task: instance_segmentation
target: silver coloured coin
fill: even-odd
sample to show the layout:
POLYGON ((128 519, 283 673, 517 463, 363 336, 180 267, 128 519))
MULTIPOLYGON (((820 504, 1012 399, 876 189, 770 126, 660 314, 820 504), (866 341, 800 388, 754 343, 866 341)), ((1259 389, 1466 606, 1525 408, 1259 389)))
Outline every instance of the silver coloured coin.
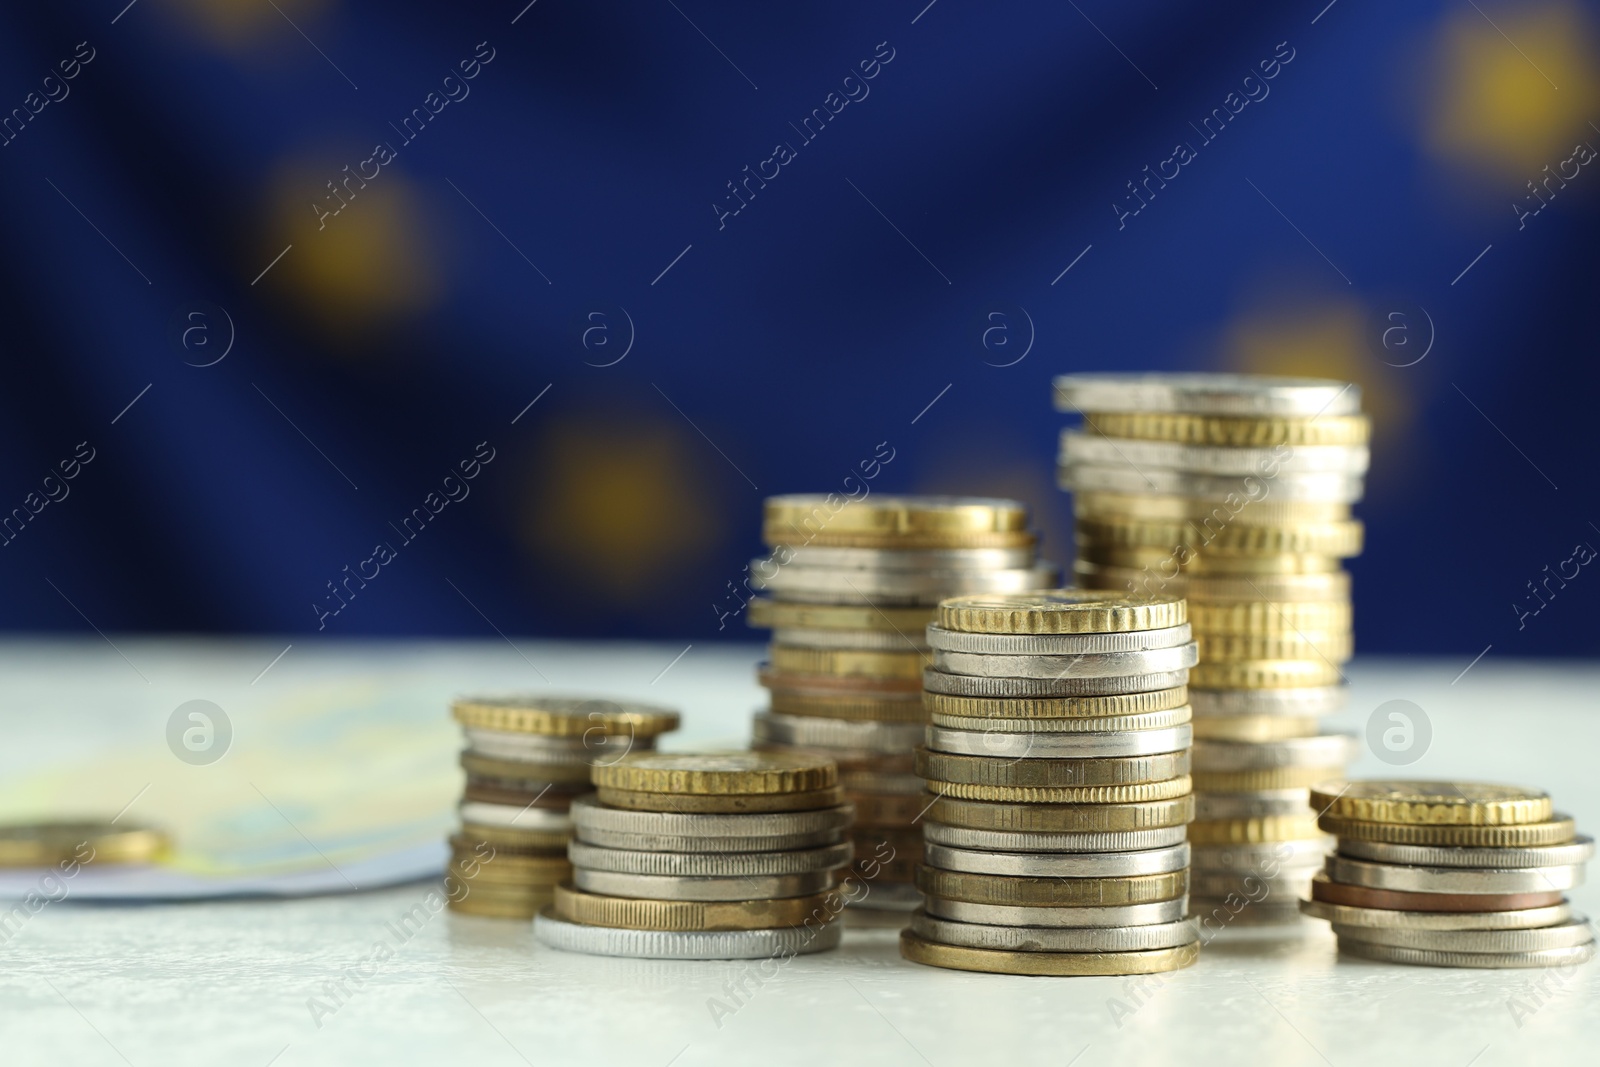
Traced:
POLYGON ((843 830, 850 825, 855 812, 849 805, 795 812, 744 814, 703 814, 636 811, 605 807, 593 793, 575 798, 571 806, 571 821, 583 832, 594 831, 650 834, 668 837, 723 837, 744 839, 843 830))
POLYGON ((572 923, 557 917, 550 907, 534 918, 534 935, 541 943, 557 949, 594 955, 679 960, 760 959, 824 951, 838 946, 843 927, 836 921, 813 927, 800 926, 753 930, 700 932, 644 931, 572 923))
POLYGON ((1256 475, 1274 467, 1283 473, 1318 473, 1365 474, 1370 463, 1370 449, 1364 445, 1298 445, 1291 448, 1247 447, 1192 445, 1176 442, 1107 437, 1067 428, 1061 432, 1059 463, 1110 466, 1130 466, 1140 469, 1160 469, 1228 476, 1256 475))
POLYGON ((1468 953, 1520 953, 1570 948, 1591 944, 1595 938, 1587 918, 1577 916, 1559 924, 1536 928, 1504 930, 1424 930, 1333 924, 1333 932, 1342 939, 1401 948, 1468 953))
POLYGON ((817 567, 841 570, 920 571, 977 571, 1028 568, 1035 562, 1035 549, 1030 546, 1002 548, 898 549, 856 548, 807 545, 789 548, 787 562, 775 558, 772 563, 780 567, 793 566, 807 568, 817 567))
POLYGON ((759 741, 798 746, 888 754, 906 753, 923 739, 923 726, 918 723, 904 723, 835 719, 816 716, 800 716, 768 712, 754 716, 754 739, 759 741))
POLYGON ((924 688, 929 692, 953 695, 992 698, 1032 698, 1066 696, 1111 695, 1148 692, 1187 685, 1188 669, 1151 674, 1103 678, 1072 678, 1052 679, 979 677, 948 673, 930 668, 924 670, 924 688))
POLYGON ((984 949, 1015 951, 1076 952, 1091 953, 1137 951, 1182 947, 1199 939, 1197 927, 1189 920, 1133 926, 1080 928, 995 926, 946 920, 920 910, 911 916, 910 929, 921 937, 938 943, 984 949))
POLYGON ((568 845, 568 858, 576 868, 628 874, 686 877, 726 877, 775 876, 835 870, 848 865, 853 857, 854 845, 848 841, 812 849, 754 852, 715 852, 685 853, 613 849, 573 840, 568 845))
POLYGON ((1094 734, 1166 729, 1191 723, 1192 713, 1188 706, 1178 708, 1119 716, 1068 718, 1000 718, 948 715, 936 711, 930 714, 931 723, 944 729, 977 733, 1094 734))
POLYGON ((1339 905, 1317 900, 1301 900, 1300 909, 1304 914, 1344 927, 1384 927, 1411 930, 1446 931, 1473 930, 1504 930, 1527 929, 1557 925, 1571 919, 1574 914, 1569 903, 1530 909, 1476 913, 1418 912, 1339 905))
POLYGON ((1271 870, 1306 868, 1312 873, 1321 867, 1333 843, 1333 839, 1319 835, 1315 838, 1265 843, 1215 845, 1194 845, 1192 865, 1196 871, 1224 871, 1244 873, 1259 873, 1271 870))
POLYGON ((1361 391, 1358 385, 1325 379, 1224 373, 1112 373, 1058 375, 1053 381, 1056 410, 1067 412, 1164 412, 1212 415, 1308 417, 1359 414, 1361 391))
POLYGON ((1187 828, 1182 826, 1118 832, 1057 833, 977 830, 928 821, 922 823, 925 842, 958 848, 1004 852, 1081 853, 1126 852, 1165 848, 1186 842, 1187 828))
POLYGON ((1309 804, 1309 790, 1302 788, 1294 789, 1267 790, 1248 793, 1196 794, 1196 822, 1203 822, 1290 815, 1313 814, 1309 804))
POLYGON ((1256 473, 1235 476, 1198 474, 1152 468, 1136 469, 1130 466, 1074 464, 1057 466, 1057 480, 1060 487, 1070 492, 1100 492, 1188 497, 1192 499, 1224 501, 1231 497, 1261 499, 1268 495, 1277 500, 1352 503, 1359 501, 1365 489, 1361 476, 1335 473, 1278 474, 1272 478, 1256 473))
POLYGON ((574 885, 582 890, 603 895, 674 901, 736 901, 782 898, 814 894, 833 888, 837 881, 837 872, 832 870, 774 876, 734 876, 720 877, 696 876, 642 875, 574 868, 572 877, 574 885))
POLYGON ((1254 901, 1237 892, 1219 897, 1190 896, 1189 913, 1201 929, 1203 937, 1214 937, 1229 928, 1275 926, 1299 923, 1303 921, 1295 900, 1277 897, 1254 901))
POLYGON ((722 852, 726 853, 759 852, 816 848, 837 843, 843 839, 843 830, 826 830, 809 833, 752 837, 710 837, 676 836, 639 833, 623 833, 584 828, 580 826, 574 829, 578 841, 604 848, 654 852, 678 852, 691 853, 722 852))
POLYGON ((567 812, 527 806, 496 804, 464 800, 459 806, 460 816, 463 822, 503 829, 512 829, 545 832, 572 832, 573 821, 567 812))
POLYGON ((1185 724, 1165 729, 1129 731, 1110 733, 1048 733, 1037 731, 1011 732, 990 731, 980 732, 952 730, 932 725, 925 727, 927 747, 933 751, 963 755, 1008 758, 1096 758, 1139 756, 1180 751, 1190 746, 1193 727, 1185 724))
POLYGON ((654 748, 654 738, 620 735, 598 735, 587 740, 583 737, 552 737, 507 731, 498 731, 468 727, 464 730, 468 751, 481 756, 519 762, 561 765, 588 764, 613 762, 629 751, 648 751, 654 748))
POLYGON ((1092 853, 1048 853, 1026 852, 1013 853, 962 849, 928 842, 925 846, 925 861, 929 866, 951 871, 1009 876, 1057 878, 1108 878, 1167 873, 1184 869, 1189 863, 1189 845, 1183 844, 1143 851, 1092 853))
POLYGON ((1071 656, 1043 656, 965 653, 936 649, 932 651, 933 667, 946 673, 995 678, 1064 679, 1119 677, 1177 671, 1195 666, 1199 662, 1198 644, 1191 642, 1180 646, 1128 652, 1087 653, 1071 656))
POLYGON ((813 567, 805 568, 790 565, 768 578, 751 577, 752 588, 773 593, 777 597, 795 602, 876 605, 935 605, 942 598, 971 593, 1008 593, 1053 588, 1059 584, 1060 568, 1051 562, 1038 562, 1031 567, 1000 570, 894 572, 813 567))
POLYGON ((1192 627, 1187 623, 1176 626, 1138 631, 1060 635, 1006 634, 971 633, 947 630, 931 625, 926 628, 925 635, 927 647, 943 651, 987 655, 1038 656, 1075 656, 1087 654, 1134 652, 1185 646, 1192 640, 1192 627))
POLYGON ((1381 863, 1421 866, 1504 869, 1568 866, 1586 863, 1594 855, 1594 840, 1580 834, 1570 844, 1523 848, 1482 848, 1421 846, 1362 841, 1351 838, 1339 839, 1339 854, 1350 858, 1381 863))
POLYGON ((1309 737, 1293 738, 1254 743, 1197 739, 1193 745, 1194 768, 1198 771, 1230 771, 1298 767, 1337 767, 1355 759, 1359 752, 1359 742, 1354 734, 1329 733, 1309 737))
POLYGON ((1569 966, 1584 963, 1593 957, 1595 949, 1594 943, 1567 948, 1528 952, 1488 953, 1471 953, 1392 947, 1340 937, 1338 944, 1341 953, 1376 961, 1412 965, 1465 968, 1531 968, 1569 966))
POLYGON ((1188 695, 1196 717, 1219 717, 1239 715, 1280 715, 1302 717, 1313 717, 1331 714, 1343 708, 1347 700, 1347 688, 1341 684, 1336 686, 1275 689, 1246 689, 1212 690, 1191 688, 1188 695))
POLYGON ((1330 880, 1351 885, 1408 892, 1470 894, 1513 894, 1564 891, 1583 884, 1585 873, 1583 865, 1506 869, 1482 869, 1393 865, 1350 859, 1335 855, 1327 858, 1326 869, 1330 880))
POLYGON ((903 632, 871 630, 781 627, 772 629, 771 638, 773 645, 818 649, 876 651, 927 651, 928 647, 920 630, 912 630, 903 632))
POLYGON ((998 926, 1087 927, 1116 927, 1175 922, 1185 918, 1187 911, 1187 897, 1147 904, 1111 906, 1047 907, 992 905, 955 901, 928 895, 924 906, 930 915, 949 920, 998 926))

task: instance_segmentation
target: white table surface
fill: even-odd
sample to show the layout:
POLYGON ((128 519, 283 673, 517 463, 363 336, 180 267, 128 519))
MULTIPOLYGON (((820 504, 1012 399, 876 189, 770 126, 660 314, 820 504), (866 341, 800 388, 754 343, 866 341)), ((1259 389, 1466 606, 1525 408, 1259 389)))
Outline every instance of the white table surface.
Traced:
MULTIPOLYGON (((292 901, 50 906, 0 950, 0 1064, 1593 1064, 1600 1048, 1600 963, 1567 972, 1428 970, 1337 958, 1328 930, 1307 920, 1286 932, 1228 932, 1208 946, 1196 966, 1135 992, 1127 979, 978 976, 917 966, 899 959, 892 930, 849 930, 841 949, 794 960, 718 1025, 707 1005, 741 965, 729 963, 653 962, 579 956, 543 948, 526 925, 442 913, 430 921, 319 1027, 307 1005, 323 985, 366 958, 387 928, 428 891, 428 885, 292 901), (1117 1025, 1108 1004, 1115 998, 1137 1009, 1117 1025), (1518 1022, 1513 997, 1533 1010, 1518 1022)), ((1544 787, 1588 831, 1600 827, 1600 667, 1457 661, 1357 661, 1350 708, 1334 721, 1359 732, 1372 708, 1394 697, 1420 704, 1433 720, 1432 749, 1406 772, 1416 777, 1483 778, 1544 787)), ((507 644, 300 646, 274 670, 274 684, 292 687, 296 671, 320 659, 428 668, 438 686, 415 686, 416 699, 439 702, 452 692, 532 682, 530 660, 556 685, 677 704, 685 712, 685 728, 665 748, 741 742, 760 699, 751 668, 759 645, 697 645, 653 685, 650 681, 684 646, 507 644)), ((93 743, 159 727, 171 704, 145 695, 146 686, 128 673, 132 708, 107 709, 104 723, 58 722, 9 705, 1 713, 11 743, 0 753, 0 774, 93 743)), ((248 678, 283 647, 283 642, 215 646, 116 639, 150 679, 153 695, 197 646, 248 678)), ((0 679, 43 647, 76 667, 63 675, 63 687, 115 675, 126 663, 103 643, 0 644, 0 679)), ((1398 775, 1365 753, 1354 773, 1398 775)), ((1571 895, 1584 912, 1600 902, 1592 885, 1571 895)))

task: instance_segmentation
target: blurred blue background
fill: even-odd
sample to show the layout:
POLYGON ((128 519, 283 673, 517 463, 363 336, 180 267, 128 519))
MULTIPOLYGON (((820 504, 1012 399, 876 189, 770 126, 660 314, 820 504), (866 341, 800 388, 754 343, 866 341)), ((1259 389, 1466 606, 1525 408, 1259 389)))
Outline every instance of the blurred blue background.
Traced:
POLYGON ((1360 382, 1375 428, 1366 553, 1354 563, 1359 651, 1566 656, 1600 652, 1600 576, 1583 569, 1535 616, 1528 589, 1586 542, 1600 546, 1594 453, 1598 169, 1596 9, 1566 2, 1205 4, 829 2, 768 8, 706 0, 382 3, 347 0, 77 0, 0 12, 3 359, 0 388, 0 625, 12 631, 638 636, 749 640, 741 621, 719 631, 717 607, 758 546, 764 495, 831 489, 885 441, 894 453, 875 490, 1017 495, 1034 505, 1050 557, 1070 557, 1070 500, 1055 488, 1051 376, 1071 370, 1217 368, 1332 376, 1360 382), (332 615, 344 568, 378 574, 332 615), (401 530, 432 493, 439 513, 401 530))

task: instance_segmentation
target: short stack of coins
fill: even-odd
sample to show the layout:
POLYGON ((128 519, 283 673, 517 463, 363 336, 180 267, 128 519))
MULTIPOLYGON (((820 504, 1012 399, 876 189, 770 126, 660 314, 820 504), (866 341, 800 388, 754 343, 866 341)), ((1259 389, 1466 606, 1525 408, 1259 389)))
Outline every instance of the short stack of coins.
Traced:
POLYGON ((1329 781, 1311 789, 1311 803, 1321 812, 1320 825, 1337 838, 1337 850, 1313 882, 1303 912, 1331 922, 1341 953, 1383 962, 1442 967, 1515 968, 1567 966, 1588 961, 1595 952, 1593 931, 1586 917, 1574 913, 1563 892, 1584 882, 1585 865, 1595 852, 1592 838, 1577 835, 1572 817, 1554 813, 1550 796, 1538 790, 1473 782, 1383 781, 1329 781))
POLYGON ((1359 553, 1363 531, 1349 508, 1360 497, 1368 461, 1368 429, 1357 386, 1333 381, 1224 374, 1066 375, 1055 380, 1056 407, 1082 415, 1082 426, 1062 433, 1059 483, 1074 494, 1080 583, 1139 596, 1186 596, 1201 660, 1191 675, 1197 817, 1190 829, 1194 870, 1191 897, 1194 913, 1230 922, 1295 921, 1300 898, 1330 845, 1305 807, 1306 789, 1316 781, 1340 775, 1356 750, 1354 737, 1324 731, 1319 719, 1343 706, 1343 665, 1353 651, 1348 575, 1339 561, 1359 553))
POLYGON ((591 954, 661 959, 724 959, 781 958, 833 948, 840 938, 836 918, 846 903, 836 886, 853 853, 846 832, 851 820, 831 760, 807 754, 732 752, 695 754, 637 753, 593 771, 598 793, 578 799, 572 807, 575 836, 569 847, 572 880, 556 888, 554 903, 535 918, 535 937, 552 947, 591 954))
POLYGON ((678 712, 654 706, 577 697, 517 695, 461 698, 452 703, 452 715, 463 727, 466 745, 460 759, 468 783, 460 806, 461 828, 451 839, 449 902, 454 910, 480 916, 529 919, 552 900, 555 886, 571 875, 566 850, 572 827, 568 809, 574 798, 590 790, 591 765, 619 759, 631 750, 650 750, 656 737, 679 726, 678 712))
POLYGON ((1000 499, 930 496, 873 496, 857 501, 817 494, 770 497, 765 503, 763 536, 772 554, 751 563, 752 585, 769 594, 750 603, 749 624, 775 631, 759 680, 770 692, 770 707, 754 721, 754 746, 762 750, 812 750, 835 759, 847 798, 856 810, 856 872, 868 887, 856 907, 908 911, 920 901, 913 882, 923 843, 914 823, 926 802, 912 764, 912 750, 922 737, 921 675, 930 658, 923 634, 940 599, 957 594, 1047 589, 1059 580, 1058 567, 1037 561, 1037 535, 1030 529, 1028 508, 1020 502, 1000 499))
POLYGON ((1140 602, 1099 591, 1060 590, 1029 594, 960 597, 944 601, 927 636, 935 661, 924 677, 931 723, 916 762, 931 795, 924 827, 926 854, 917 880, 927 899, 901 937, 901 954, 914 962, 958 969, 1022 975, 1130 975, 1174 970, 1192 964, 1199 952, 1198 932, 1186 913, 1190 853, 1184 826, 1193 816, 1189 771, 1190 725, 1184 680, 1197 658, 1182 599, 1140 602))

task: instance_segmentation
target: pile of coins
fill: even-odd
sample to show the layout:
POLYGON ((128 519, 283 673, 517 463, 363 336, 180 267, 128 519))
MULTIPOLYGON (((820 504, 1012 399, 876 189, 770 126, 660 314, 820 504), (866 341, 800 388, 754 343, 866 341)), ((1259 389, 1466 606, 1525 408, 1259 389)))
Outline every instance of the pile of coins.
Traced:
POLYGON ((1554 813, 1549 795, 1533 789, 1468 782, 1382 781, 1332 782, 1314 787, 1311 802, 1323 811, 1321 826, 1337 837, 1337 850, 1313 882, 1304 913, 1331 922, 1340 952, 1368 959, 1412 965, 1493 968, 1563 966, 1585 962, 1594 955, 1594 935, 1587 919, 1573 912, 1563 892, 1582 883, 1595 842, 1577 834, 1571 817, 1554 813))
POLYGON ((1017 591, 1051 587, 1059 577, 1058 567, 1038 562, 1027 506, 1011 500, 928 496, 874 496, 858 500, 818 495, 785 495, 765 502, 763 536, 772 553, 751 563, 752 586, 769 594, 749 604, 749 624, 775 631, 759 680, 770 692, 770 709, 754 718, 754 746, 762 751, 809 750, 836 760, 845 794, 856 810, 856 871, 869 888, 856 907, 906 912, 921 901, 912 882, 923 844, 914 823, 926 802, 912 764, 912 749, 922 738, 921 674, 929 659, 923 632, 941 598, 964 593, 1017 591))
POLYGON ((926 859, 917 876, 927 901, 901 937, 901 954, 911 961, 958 969, 1024 975, 1126 975, 1175 970, 1198 958, 1198 933, 1186 914, 1190 851, 1184 829, 1194 812, 1188 773, 1191 734, 1184 682, 1197 657, 1181 598, 1141 603, 1101 592, 1063 591, 946 599, 927 635, 935 663, 924 676, 930 719, 926 747, 917 749, 917 768, 933 797, 924 827, 926 859))
POLYGON ((851 820, 831 760, 805 755, 734 752, 698 754, 635 754, 593 771, 598 794, 580 799, 571 806, 576 835, 570 845, 571 881, 556 888, 553 906, 540 912, 534 923, 535 937, 552 947, 591 954, 661 959, 743 959, 791 956, 835 947, 840 937, 836 918, 846 903, 835 887, 853 852, 845 833, 851 820))
POLYGON ((449 903, 454 910, 480 916, 529 919, 552 900, 555 885, 571 874, 566 852, 572 824, 567 811, 576 796, 590 791, 591 766, 621 759, 631 750, 650 750, 656 737, 679 726, 678 712, 654 706, 574 697, 521 695, 456 699, 452 706, 453 717, 463 726, 466 746, 460 757, 467 783, 460 807, 461 829, 450 838, 449 903))
POLYGON ((1062 433, 1059 484, 1074 493, 1080 583, 1091 588, 1120 590, 1136 598, 1185 596, 1201 659, 1190 678, 1195 738, 1193 756, 1197 817, 1190 829, 1194 869, 1191 899, 1195 914, 1247 922, 1295 921, 1298 902, 1329 847, 1305 804, 1312 783, 1340 775, 1357 750, 1354 737, 1324 731, 1318 719, 1343 707, 1343 665, 1353 652, 1349 581, 1339 562, 1360 552, 1363 528, 1350 514, 1368 464, 1368 426, 1355 385, 1322 380, 1222 374, 1065 375, 1055 380, 1056 407, 1082 415, 1083 427, 1062 433))

